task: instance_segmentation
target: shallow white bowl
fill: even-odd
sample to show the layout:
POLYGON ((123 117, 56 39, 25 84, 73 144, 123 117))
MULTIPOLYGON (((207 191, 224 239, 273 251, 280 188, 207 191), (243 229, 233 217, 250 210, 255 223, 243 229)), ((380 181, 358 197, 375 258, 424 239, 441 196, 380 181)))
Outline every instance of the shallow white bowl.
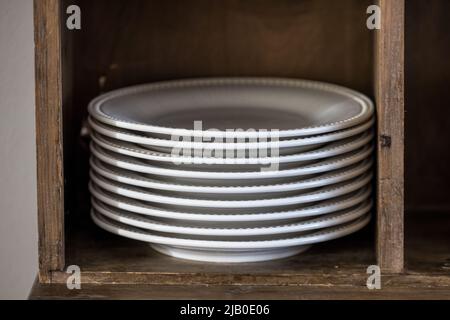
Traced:
MULTIPOLYGON (((105 94, 92 101, 89 107, 90 115, 99 121, 116 127, 155 134, 187 136, 214 137, 228 129, 278 129, 280 137, 296 137, 321 134, 348 128, 367 121, 374 113, 373 103, 365 96, 350 89, 326 83, 303 80, 268 78, 211 78, 207 79, 184 80, 142 85, 118 90, 105 94), (192 125, 195 120, 203 120, 203 130, 193 130, 192 125), (215 132, 205 130, 215 128, 215 132), (266 127, 269 122, 271 127, 266 127)), ((271 134, 257 131, 255 132, 237 132, 227 133, 231 137, 263 137, 271 134)))
POLYGON ((236 213, 246 208, 267 208, 265 210, 276 211, 278 207, 290 207, 298 205, 303 205, 338 197, 353 192, 362 188, 370 182, 373 176, 372 172, 367 173, 360 176, 349 181, 326 187, 319 188, 311 192, 301 194, 295 196, 263 199, 251 200, 214 200, 168 196, 155 192, 150 192, 144 189, 130 186, 115 182, 99 176, 91 171, 90 177, 92 182, 101 188, 113 193, 137 200, 145 201, 145 202, 162 204, 166 207, 178 207, 205 208, 206 210, 215 209, 221 209, 236 210, 236 213))
POLYGON ((200 226, 193 223, 176 224, 175 222, 169 223, 153 219, 147 217, 111 207, 92 198, 92 207, 97 212, 112 220, 131 226, 143 229, 165 233, 200 236, 223 237, 246 237, 296 233, 326 228, 350 222, 359 218, 368 213, 372 207, 372 201, 366 201, 352 208, 314 218, 306 219, 299 222, 292 222, 288 224, 281 224, 277 221, 271 221, 271 224, 263 223, 259 226, 254 224, 249 225, 241 222, 239 226, 227 225, 220 227, 222 228, 200 226))
POLYGON ((350 128, 320 135, 310 136, 295 139, 242 142, 229 143, 222 141, 216 142, 216 140, 209 142, 185 141, 167 139, 153 138, 140 134, 106 125, 99 122, 90 117, 88 121, 92 130, 108 137, 127 142, 138 144, 152 150, 175 155, 190 156, 199 153, 208 155, 213 152, 221 151, 225 158, 227 151, 244 152, 245 157, 250 157, 262 150, 272 156, 274 151, 275 156, 282 155, 290 155, 315 149, 320 148, 323 144, 341 140, 358 135, 372 128, 375 121, 372 117, 366 122, 350 128))
POLYGON ((373 145, 367 145, 359 149, 340 156, 325 159, 315 163, 284 170, 259 171, 227 172, 206 171, 209 167, 205 165, 205 171, 198 170, 194 171, 188 170, 179 170, 162 167, 158 165, 152 165, 145 161, 124 156, 108 151, 92 143, 91 146, 91 152, 94 157, 106 163, 116 167, 145 174, 176 178, 177 181, 184 181, 190 184, 195 184, 203 180, 207 180, 215 184, 222 185, 228 180, 230 184, 239 185, 246 185, 257 182, 267 184, 271 183, 272 179, 278 179, 282 181, 287 178, 305 177, 347 167, 366 159, 371 156, 373 149, 373 145))
POLYGON ((174 156, 169 153, 158 152, 143 148, 136 144, 126 142, 110 138, 93 131, 91 135, 92 140, 99 146, 106 150, 111 151, 126 156, 155 162, 159 162, 183 166, 188 165, 203 167, 206 165, 214 166, 218 170, 227 171, 230 167, 245 170, 249 170, 266 166, 272 163, 278 163, 282 164, 291 163, 297 163, 318 160, 344 154, 355 150, 370 143, 373 139, 373 132, 369 131, 363 133, 352 137, 327 144, 320 148, 310 151, 285 156, 273 157, 239 158, 241 157, 229 158, 199 157, 186 157, 174 156))
POLYGON ((290 210, 266 212, 243 209, 238 213, 224 213, 219 210, 213 208, 209 209, 207 213, 201 213, 198 209, 181 211, 182 210, 170 210, 165 208, 129 198, 103 189, 92 183, 88 186, 91 193, 94 198, 115 208, 134 213, 155 218, 168 222, 173 219, 178 223, 183 224, 187 224, 195 222, 197 224, 202 223, 206 226, 230 225, 231 223, 254 222, 282 221, 320 216, 338 211, 345 210, 354 206, 368 199, 371 194, 371 190, 370 186, 358 190, 342 196, 316 203, 316 204, 290 210))
POLYGON ((363 228, 370 222, 371 216, 368 214, 349 223, 304 234, 287 238, 277 236, 268 236, 263 240, 258 240, 248 241, 239 239, 234 241, 199 239, 190 236, 186 237, 176 236, 165 236, 160 233, 151 231, 145 231, 141 229, 128 226, 109 219, 98 213, 92 210, 91 216, 95 224, 107 231, 123 237, 146 242, 156 245, 155 249, 161 252, 175 257, 199 261, 204 261, 226 263, 233 263, 263 261, 285 258, 299 253, 305 250, 305 246, 317 243, 333 240, 353 233, 363 228))
POLYGON ((179 259, 201 262, 226 264, 249 263, 269 261, 277 260, 291 257, 309 250, 310 246, 301 246, 283 249, 255 250, 216 250, 188 249, 174 246, 158 245, 154 244, 150 246, 156 251, 162 254, 179 259))
POLYGON ((312 178, 304 179, 299 179, 293 182, 288 183, 248 186, 193 185, 189 184, 171 183, 161 179, 149 178, 149 175, 142 175, 129 170, 125 170, 103 163, 95 158, 91 158, 90 163, 91 168, 96 174, 113 181, 127 185, 153 190, 157 192, 176 192, 185 197, 204 195, 211 195, 214 197, 220 196, 223 200, 228 194, 235 198, 240 197, 244 198, 257 197, 280 196, 285 196, 343 182, 347 181, 362 175, 372 168, 373 163, 372 159, 367 159, 353 165, 341 169, 323 173, 312 178))

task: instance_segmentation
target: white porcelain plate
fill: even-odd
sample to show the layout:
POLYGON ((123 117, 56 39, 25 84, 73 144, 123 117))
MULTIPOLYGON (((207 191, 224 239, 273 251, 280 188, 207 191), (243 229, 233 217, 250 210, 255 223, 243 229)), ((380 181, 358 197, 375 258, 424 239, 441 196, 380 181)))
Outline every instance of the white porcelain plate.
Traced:
POLYGON ((150 192, 144 189, 126 185, 109 180, 98 175, 91 171, 90 177, 92 182, 101 188, 113 193, 137 200, 153 203, 162 204, 168 207, 180 207, 203 208, 210 210, 211 208, 220 209, 235 210, 238 212, 244 209, 257 208, 265 208, 274 212, 279 207, 285 207, 308 204, 341 196, 355 191, 366 186, 371 181, 373 174, 370 172, 346 182, 337 184, 331 186, 319 188, 312 192, 304 193, 295 196, 274 198, 253 200, 214 200, 195 198, 186 198, 169 196, 154 192, 150 192))
POLYGON ((208 186, 200 185, 188 185, 169 183, 163 180, 152 179, 147 175, 141 175, 131 171, 125 170, 103 163, 95 158, 91 158, 90 163, 91 169, 97 174, 110 180, 127 185, 154 190, 160 192, 174 192, 193 195, 204 194, 210 194, 224 196, 229 195, 247 197, 254 197, 260 195, 266 197, 272 194, 278 196, 287 196, 291 194, 296 193, 347 181, 357 177, 367 172, 372 166, 372 159, 367 159, 354 165, 349 166, 342 169, 324 173, 308 179, 299 179, 294 182, 269 185, 243 186, 218 186, 212 185, 208 186))
POLYGON ((235 172, 227 172, 207 171, 210 167, 206 165, 203 171, 199 170, 194 171, 188 170, 179 170, 160 166, 152 165, 145 161, 124 156, 108 151, 92 143, 91 146, 91 152, 94 157, 106 163, 116 167, 145 174, 175 178, 179 181, 185 181, 191 184, 195 184, 199 182, 198 180, 208 180, 221 185, 228 180, 231 184, 238 185, 246 185, 254 183, 256 179, 260 185, 262 183, 267 184, 271 183, 271 179, 282 179, 312 175, 318 174, 347 167, 366 159, 371 156, 373 149, 373 145, 367 145, 359 149, 343 155, 322 160, 313 164, 309 164, 285 170, 267 170, 235 172))
POLYGON ((224 158, 228 151, 240 151, 248 153, 250 157, 258 151, 262 150, 273 156, 273 153, 277 155, 290 155, 318 148, 324 144, 344 139, 358 135, 372 128, 375 121, 373 118, 362 124, 347 129, 324 134, 293 139, 281 140, 260 140, 244 142, 239 141, 230 143, 223 139, 214 139, 210 142, 173 139, 170 138, 166 139, 154 138, 106 125, 99 122, 90 117, 88 121, 92 130, 108 137, 127 142, 135 143, 160 152, 171 154, 187 156, 200 152, 208 155, 211 153, 217 154, 222 153, 224 158))
POLYGON ((233 132, 229 137, 261 137, 269 134, 259 130, 279 130, 280 137, 296 137, 321 134, 348 128, 367 121, 374 113, 373 103, 365 96, 352 90, 338 86, 314 81, 268 78, 213 78, 209 79, 184 80, 150 84, 122 89, 105 94, 92 101, 89 108, 90 115, 101 122, 115 127, 156 134, 187 136, 214 137, 228 129, 243 128, 244 132, 233 132), (202 129, 194 131, 193 122, 199 120, 203 121, 202 129), (249 129, 256 129, 253 133, 245 132, 249 129))
POLYGON ((371 218, 370 213, 349 223, 308 233, 290 237, 276 235, 274 236, 268 236, 262 240, 254 240, 250 241, 237 238, 233 241, 200 239, 190 236, 167 236, 158 232, 152 231, 147 231, 137 228, 128 226, 110 219, 92 210, 91 216, 95 224, 107 231, 120 236, 153 244, 158 251, 175 257, 192 260, 225 263, 233 263, 263 261, 278 259, 288 257, 299 253, 306 250, 306 246, 317 243, 336 239, 353 233, 361 229, 369 223, 371 218))
POLYGON ((201 223, 206 226, 216 225, 229 225, 230 223, 255 222, 266 222, 270 221, 299 219, 319 216, 339 211, 348 209, 368 199, 371 194, 371 187, 366 187, 342 196, 329 200, 321 201, 316 204, 290 210, 261 212, 243 209, 238 214, 224 213, 212 208, 205 213, 200 213, 198 209, 182 211, 171 210, 153 205, 105 190, 91 183, 89 187, 91 193, 94 198, 114 208, 154 218, 170 223, 170 220, 175 220, 176 223, 183 224, 201 223))
POLYGON ((207 165, 214 165, 217 169, 217 165, 221 165, 224 171, 231 166, 243 170, 251 166, 256 166, 260 167, 272 163, 278 163, 282 164, 289 163, 295 163, 322 159, 340 155, 353 151, 371 142, 373 138, 373 132, 367 132, 339 141, 330 143, 316 150, 284 156, 272 157, 240 158, 242 157, 228 158, 202 157, 191 157, 175 156, 168 153, 158 152, 143 148, 136 144, 126 142, 110 138, 97 133, 94 131, 91 135, 92 140, 98 145, 105 149, 122 155, 145 160, 173 164, 184 164, 204 166, 207 165))
POLYGON ((187 224, 180 224, 168 223, 146 217, 121 210, 112 208, 112 207, 93 199, 92 204, 94 210, 108 218, 126 225, 148 230, 167 233, 200 236, 223 237, 246 237, 296 233, 326 228, 350 222, 359 218, 368 213, 372 207, 371 201, 366 201, 354 207, 336 213, 320 216, 322 217, 304 220, 300 222, 279 225, 274 222, 270 224, 264 224, 260 227, 248 226, 241 222, 239 226, 234 228, 232 227, 214 228, 202 227, 191 223, 187 224))
POLYGON ((154 245, 156 244, 150 246, 156 251, 162 254, 179 259, 202 262, 227 264, 246 263, 269 261, 291 257, 309 250, 310 246, 300 246, 283 249, 255 250, 241 250, 237 251, 225 250, 211 250, 189 249, 179 247, 162 245, 154 245))

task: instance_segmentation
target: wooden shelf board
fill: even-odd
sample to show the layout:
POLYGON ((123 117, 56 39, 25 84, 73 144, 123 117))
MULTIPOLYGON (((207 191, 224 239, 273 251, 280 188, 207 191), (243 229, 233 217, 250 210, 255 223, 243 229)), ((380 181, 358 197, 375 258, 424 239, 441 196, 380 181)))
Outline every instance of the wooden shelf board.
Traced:
POLYGON ((164 299, 351 299, 440 299, 450 297, 450 271, 448 267, 450 248, 449 215, 445 213, 421 212, 407 212, 406 254, 407 270, 402 274, 382 274, 382 291, 371 291, 366 288, 367 275, 365 269, 375 261, 372 238, 373 228, 343 239, 314 247, 309 251, 299 256, 274 262, 239 265, 219 265, 181 261, 155 253, 146 243, 125 240, 100 230, 86 219, 75 228, 69 232, 70 238, 67 258, 68 264, 78 264, 82 270, 83 291, 68 291, 65 285, 67 274, 61 271, 52 272, 53 285, 36 284, 30 298, 66 298, 83 299, 87 298, 164 299))
MULTIPOLYGON (((306 253, 287 259, 272 262, 237 265, 222 265, 183 261, 164 256, 154 251, 145 243, 124 239, 100 230, 87 219, 82 219, 80 224, 69 232, 69 238, 67 250, 67 265, 78 265, 82 269, 82 282, 96 284, 195 285, 282 285, 309 286, 344 286, 364 287, 367 277, 366 271, 368 266, 375 264, 373 244, 373 228, 369 227, 357 234, 335 241, 315 246, 306 253)), ((399 285, 407 282, 409 287, 416 281, 419 286, 424 285, 437 286, 450 284, 449 258, 450 254, 450 234, 449 215, 429 212, 414 213, 407 214, 407 248, 406 252, 407 264, 406 272, 397 278, 393 275, 383 275, 399 285)), ((50 279, 54 283, 65 283, 68 275, 62 271, 53 271, 50 279)))
POLYGON ((331 286, 215 286, 195 286, 129 285, 83 285, 81 290, 69 291, 65 285, 42 285, 37 283, 31 292, 30 299, 104 299, 163 300, 167 299, 174 300, 231 300, 235 299, 248 300, 302 300, 317 299, 324 300, 333 299, 338 300, 353 299, 357 300, 400 299, 412 300, 417 299, 450 299, 450 287, 432 287, 424 285, 423 287, 397 286, 390 285, 380 290, 369 290, 363 286, 356 287, 346 286, 335 287, 331 286))
MULTIPOLYGON (((312 284, 322 284, 327 278, 332 282, 347 282, 346 277, 340 277, 344 273, 351 273, 354 278, 364 279, 366 275, 366 270, 369 265, 375 264, 374 246, 373 242, 374 234, 373 228, 369 227, 357 234, 329 243, 314 246, 307 252, 294 257, 273 262, 227 265, 183 261, 165 256, 156 252, 146 243, 129 240, 107 233, 95 226, 85 215, 84 221, 78 224, 72 223, 73 229, 68 234, 66 265, 79 265, 82 271, 83 281, 91 283, 152 284, 218 284, 265 285, 312 284)), ((61 271, 52 272, 51 281, 55 283, 65 283, 68 275, 61 271)))

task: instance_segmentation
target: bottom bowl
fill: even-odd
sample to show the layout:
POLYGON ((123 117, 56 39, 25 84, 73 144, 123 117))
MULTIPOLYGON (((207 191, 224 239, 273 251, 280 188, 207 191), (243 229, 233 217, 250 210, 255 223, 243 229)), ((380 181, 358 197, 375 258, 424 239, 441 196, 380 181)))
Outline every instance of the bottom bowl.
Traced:
POLYGON ((304 252, 312 246, 303 246, 288 248, 265 250, 208 250, 190 249, 186 248, 162 245, 153 245, 150 246, 158 252, 179 259, 203 262, 218 263, 245 263, 269 261, 287 258, 304 252))

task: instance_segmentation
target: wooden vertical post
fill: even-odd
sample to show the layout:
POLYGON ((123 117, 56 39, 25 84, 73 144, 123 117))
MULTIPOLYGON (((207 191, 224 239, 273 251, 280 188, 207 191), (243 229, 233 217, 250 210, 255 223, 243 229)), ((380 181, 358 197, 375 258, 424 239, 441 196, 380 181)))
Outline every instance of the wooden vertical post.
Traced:
POLYGON ((403 271, 404 265, 404 5, 404 0, 379 0, 379 5, 381 9, 381 30, 376 31, 375 44, 375 93, 378 111, 378 178, 377 183, 378 187, 377 216, 377 256, 380 267, 386 272, 398 273, 403 271))
POLYGON ((64 266, 64 186, 63 163, 62 122, 61 49, 60 0, 34 0, 35 29, 36 99, 36 127, 37 161, 38 202, 39 250, 40 282, 45 283, 51 282, 51 270, 61 270, 64 266))

